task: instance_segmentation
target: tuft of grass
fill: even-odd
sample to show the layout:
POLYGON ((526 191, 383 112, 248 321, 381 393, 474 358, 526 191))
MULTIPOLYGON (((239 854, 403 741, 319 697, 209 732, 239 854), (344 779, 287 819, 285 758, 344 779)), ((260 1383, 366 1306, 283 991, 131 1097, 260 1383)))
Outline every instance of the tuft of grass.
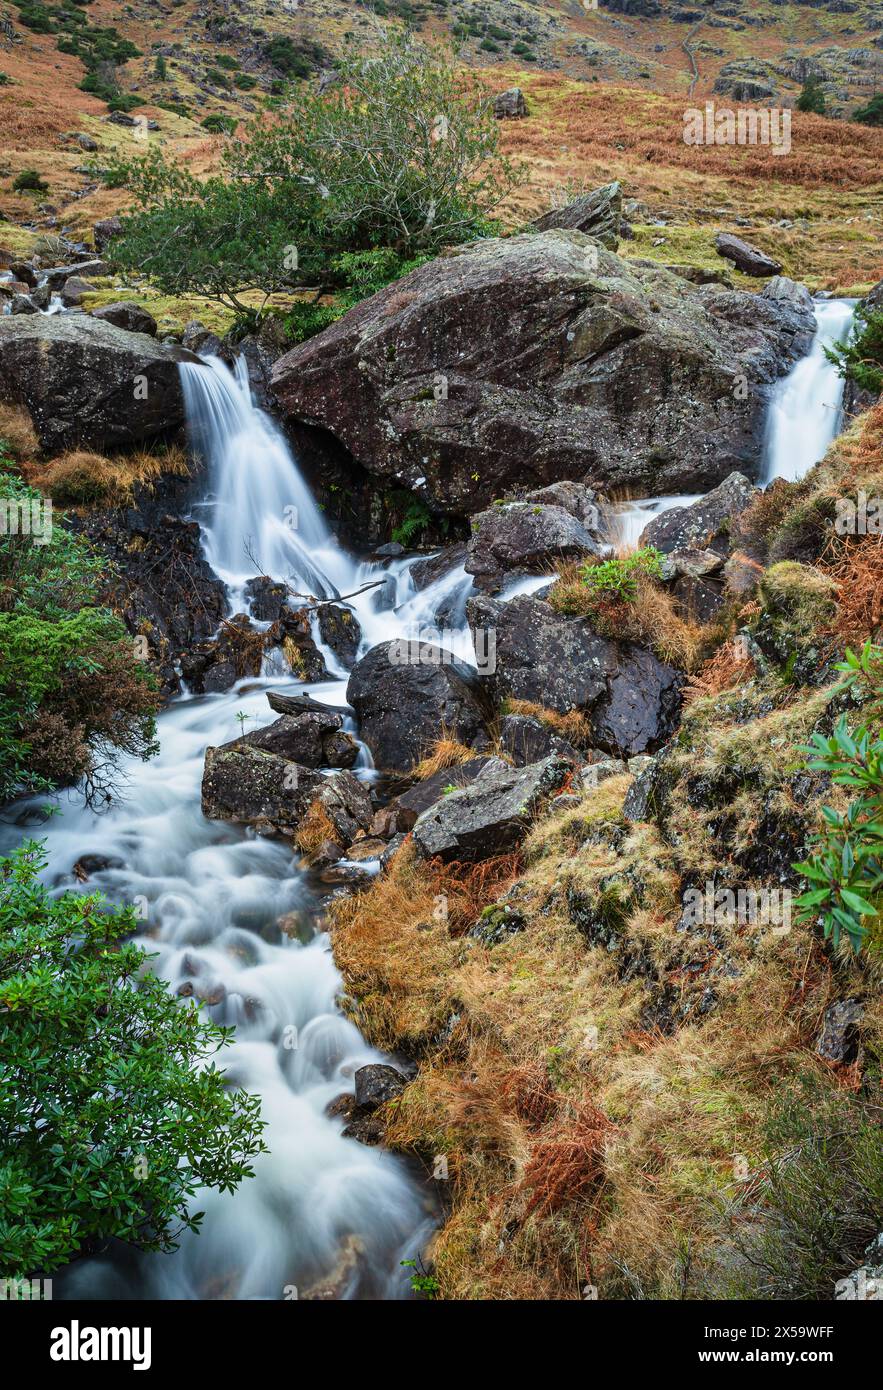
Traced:
POLYGON ((502 708, 503 714, 517 714, 533 718, 565 739, 578 748, 586 748, 591 746, 592 736, 591 722, 583 711, 576 709, 560 713, 533 702, 511 698, 506 698, 502 708))
POLYGON ((97 453, 81 450, 70 451, 44 465, 32 480, 58 502, 76 505, 103 503, 125 504, 131 501, 134 487, 141 486, 151 490, 163 475, 189 476, 189 467, 185 450, 177 446, 169 446, 155 452, 143 450, 110 458, 97 453))
POLYGON ((419 780, 424 780, 444 769, 459 766, 477 757, 475 750, 463 744, 443 730, 441 736, 432 743, 424 757, 412 769, 414 776, 419 780))
POLYGON ((0 403, 0 443, 6 452, 19 462, 32 459, 39 452, 39 441, 29 413, 24 406, 0 403))
POLYGON ((298 848, 308 857, 313 855, 325 841, 337 841, 337 832, 320 800, 315 800, 294 835, 294 841, 298 848))

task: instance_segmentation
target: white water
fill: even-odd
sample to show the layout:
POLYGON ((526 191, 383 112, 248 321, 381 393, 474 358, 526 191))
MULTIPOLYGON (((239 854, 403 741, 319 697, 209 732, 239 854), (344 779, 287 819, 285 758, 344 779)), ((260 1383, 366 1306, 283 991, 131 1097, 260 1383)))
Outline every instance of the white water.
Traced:
POLYGON ((854 301, 830 300, 814 303, 818 328, 810 353, 799 361, 775 391, 768 415, 763 469, 760 480, 764 487, 779 477, 791 481, 799 480, 815 463, 819 462, 839 430, 841 421, 844 382, 825 355, 825 349, 848 337, 854 315, 854 301))
MULTIPOLYGON (((146 902, 145 944, 157 953, 156 970, 175 989, 185 982, 218 1001, 208 1011, 220 1022, 237 1025, 236 1040, 222 1060, 234 1081, 261 1095, 270 1153, 256 1160, 256 1176, 231 1196, 200 1192, 196 1205, 207 1212, 203 1230, 173 1255, 81 1261, 61 1282, 65 1296, 172 1298, 282 1298, 287 1285, 305 1291, 333 1275, 342 1248, 358 1252, 338 1292, 346 1298, 406 1296, 408 1283, 398 1261, 416 1256, 433 1222, 431 1203, 398 1159, 342 1137, 342 1122, 326 1117, 326 1104, 351 1085, 356 1067, 378 1058, 334 1004, 340 982, 325 935, 313 933, 320 904, 286 846, 202 817, 199 796, 204 750, 237 736, 243 712, 250 731, 274 718, 264 696, 270 681, 250 679, 224 695, 178 700, 158 720, 162 751, 151 763, 127 763, 128 799, 100 818, 70 799, 39 833, 47 842, 50 881, 57 891, 81 889, 72 868, 84 854, 103 854, 111 863, 89 881, 115 901, 146 902), (287 937, 277 926, 280 915, 301 914, 301 939, 287 937), (291 1025, 298 1030, 296 1050, 285 1046, 291 1025)), ((363 649, 394 636, 426 636, 438 613, 446 644, 474 663, 463 615, 470 579, 458 568, 418 595, 409 573, 411 561, 396 561, 388 568, 356 562, 335 544, 276 427, 252 406, 244 372, 234 378, 218 363, 182 368, 190 421, 209 470, 210 494, 200 511, 208 558, 229 586, 232 605, 241 606, 244 583, 258 571, 289 581, 295 590, 327 597, 385 578, 387 587, 348 600, 363 626, 363 649)), ((840 398, 831 367, 815 350, 779 387, 770 460, 792 460, 802 473, 825 448, 804 431, 807 364, 812 363, 810 403, 823 398, 830 413, 812 417, 835 430, 840 398), (801 392, 791 390, 800 372, 801 392)), ((653 514, 693 498, 644 499, 624 507, 624 536, 635 539, 653 514)), ((344 699, 346 674, 326 652, 335 680, 308 692, 335 705, 344 699)), ((832 305, 821 305, 822 332, 844 332, 850 311, 842 305, 837 329, 832 305)), ((512 582, 503 598, 542 588, 548 577, 534 576, 512 582)), ((22 831, 3 826, 0 847, 8 852, 22 831)), ((274 688, 305 689, 293 681, 276 681, 274 688)))
MULTIPOLYGON (((841 426, 844 382, 824 353, 837 341, 848 339, 854 315, 855 300, 815 300, 814 306, 818 327, 811 349, 773 389, 768 411, 759 481, 764 488, 777 478, 797 481, 822 458, 841 426)), ((636 547, 647 524, 656 517, 676 507, 688 506, 700 499, 699 495, 634 499, 615 508, 615 544, 625 549, 636 547)))

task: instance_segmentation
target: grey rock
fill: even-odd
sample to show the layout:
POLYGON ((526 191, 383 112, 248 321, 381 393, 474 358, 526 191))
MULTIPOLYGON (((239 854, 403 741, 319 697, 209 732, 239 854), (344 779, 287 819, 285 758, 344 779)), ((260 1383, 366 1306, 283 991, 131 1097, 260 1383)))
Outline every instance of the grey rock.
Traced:
POLYGON ((131 332, 142 333, 155 337, 157 332, 157 322, 148 311, 136 303, 128 301, 120 301, 91 311, 92 317, 108 322, 131 332))
POLYGON ((639 545, 653 547, 665 554, 710 549, 715 550, 725 558, 730 548, 729 531, 732 520, 744 512, 758 492, 744 475, 735 472, 691 506, 673 508, 654 518, 642 532, 639 545))
POLYGON ((782 270, 781 263, 768 256, 757 248, 730 233, 719 233, 715 239, 715 246, 719 254, 734 263, 738 269, 749 275, 760 277, 779 276, 782 270))
POLYGON ((30 296, 22 294, 15 294, 12 299, 10 309, 11 314, 16 315, 28 315, 37 314, 39 311, 38 307, 30 296))
POLYGON ((420 854, 429 859, 438 858, 445 862, 474 862, 515 849, 527 833, 533 815, 545 799, 562 783, 571 767, 565 760, 553 757, 523 768, 485 768, 470 787, 451 793, 420 816, 413 830, 414 843, 420 854))
POLYGON ((822 1057, 837 1063, 848 1063, 856 1058, 858 1047, 858 1027, 864 1015, 863 1005, 856 998, 836 1002, 826 1010, 820 1032, 816 1042, 816 1052, 822 1057))
POLYGON ((354 1080, 355 1084, 355 1103, 358 1108, 365 1111, 373 1111, 386 1102, 399 1096, 405 1088, 406 1078, 394 1068, 385 1064, 370 1064, 356 1069, 354 1080))
POLYGON ((493 100, 493 114, 498 119, 521 119, 528 115, 527 105, 522 89, 515 87, 495 96, 493 100))
POLYGON ((524 501, 492 507, 474 517, 465 565, 466 571, 473 575, 478 586, 490 593, 497 592, 507 578, 523 573, 541 573, 552 568, 556 560, 600 554, 600 546, 576 517, 558 505, 524 501))
POLYGON ((131 444, 170 430, 182 423, 184 414, 178 363, 197 360, 180 349, 162 345, 146 335, 130 333, 88 316, 57 315, 0 319, 0 394, 28 406, 43 448, 51 454, 78 447, 102 451, 131 444), (136 385, 143 379, 147 389, 136 392, 136 385))
POLYGON ((563 208, 553 210, 532 222, 532 228, 539 232, 555 229, 576 230, 599 240, 608 250, 616 251, 619 243, 622 215, 622 191, 619 182, 612 182, 581 196, 563 208))

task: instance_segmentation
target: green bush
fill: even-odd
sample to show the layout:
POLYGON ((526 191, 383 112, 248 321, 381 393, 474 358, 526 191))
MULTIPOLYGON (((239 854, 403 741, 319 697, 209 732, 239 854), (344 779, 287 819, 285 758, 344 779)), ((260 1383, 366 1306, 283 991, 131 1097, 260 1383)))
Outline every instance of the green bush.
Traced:
POLYGON ((826 100, 823 88, 818 77, 814 75, 809 75, 806 80, 797 101, 797 109, 802 112, 825 114, 826 108, 826 100))
POLYGON ((870 126, 883 126, 883 93, 877 93, 871 99, 866 106, 856 110, 853 114, 853 120, 870 126))
POLYGON ((219 114, 213 114, 204 118, 201 123, 202 127, 212 133, 222 134, 224 133, 231 134, 236 128, 237 122, 235 118, 226 116, 219 114))
MULTIPOLYGON (((446 57, 403 37, 389 41, 379 58, 350 57, 340 62, 341 81, 321 92, 301 83, 272 124, 259 117, 223 152, 223 174, 199 181, 154 147, 145 159, 116 161, 100 171, 107 184, 132 189, 139 210, 125 220, 123 236, 114 243, 114 259, 122 269, 147 273, 165 295, 204 294, 247 314, 244 292, 258 290, 266 296, 310 287, 324 292, 347 287, 332 265, 346 253, 384 252, 404 262, 489 231, 489 214, 516 183, 516 170, 497 156, 498 126, 484 92, 476 83, 464 92, 464 77, 446 57)), ((232 129, 231 117, 211 116, 202 123, 206 129, 232 129)))
POLYGON ((644 547, 622 558, 613 558, 602 562, 581 566, 580 574, 589 591, 600 601, 634 601, 637 595, 637 582, 640 575, 656 578, 660 577, 662 557, 658 551, 651 547, 644 547))
MULTIPOLYGON (((81 782, 87 799, 96 804, 112 797, 120 752, 145 758, 155 753, 154 716, 158 701, 154 681, 145 665, 135 660, 132 642, 121 622, 99 604, 107 567, 82 539, 70 534, 55 515, 48 544, 38 544, 17 522, 0 533, 0 804, 21 793, 47 790, 54 785, 81 782)), ((40 503, 40 495, 9 474, 0 472, 0 501, 9 516, 40 503)))
POLYGON ((232 1192, 252 1172, 251 1159, 264 1150, 258 1098, 226 1087, 224 1074, 211 1060, 231 1037, 194 1007, 182 1007, 146 967, 147 954, 129 940, 140 925, 133 909, 111 910, 99 895, 53 897, 38 877, 45 861, 39 846, 30 842, 12 857, 0 859, 0 1269, 4 1277, 27 1278, 50 1272, 116 1238, 144 1250, 171 1251, 183 1230, 199 1230, 203 1213, 189 1211, 189 1201, 201 1186, 232 1192))
POLYGON ((22 170, 14 179, 12 186, 14 191, 27 191, 44 192, 48 191, 48 186, 36 170, 22 170))
POLYGON ((870 309, 860 304, 856 310, 852 340, 847 342, 841 341, 825 351, 828 357, 836 366, 840 375, 855 382, 858 387, 876 396, 883 390, 883 309, 870 309))
POLYGON ((846 673, 842 689, 855 688, 867 693, 870 705, 867 718, 850 730, 843 714, 830 738, 816 732, 802 751, 808 754, 808 770, 828 775, 833 783, 855 794, 846 812, 823 806, 824 829, 812 837, 809 858, 793 866, 811 885, 796 901, 800 920, 821 921, 824 936, 831 939, 836 949, 843 933, 855 952, 870 941, 878 951, 883 941, 880 930, 880 914, 883 907, 883 740, 880 733, 880 716, 883 699, 883 650, 867 642, 860 656, 847 650, 846 661, 837 668, 846 673))

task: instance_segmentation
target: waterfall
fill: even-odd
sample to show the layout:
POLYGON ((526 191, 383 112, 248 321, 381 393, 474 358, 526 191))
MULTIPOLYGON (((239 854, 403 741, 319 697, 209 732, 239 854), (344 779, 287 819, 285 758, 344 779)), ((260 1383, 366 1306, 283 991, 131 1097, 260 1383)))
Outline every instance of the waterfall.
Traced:
POLYGON ((810 351, 775 388, 768 413, 761 482, 765 487, 778 478, 796 481, 821 459, 838 432, 841 424, 844 381, 826 355, 825 349, 848 337, 854 315, 854 300, 819 300, 814 304, 818 328, 810 351))

